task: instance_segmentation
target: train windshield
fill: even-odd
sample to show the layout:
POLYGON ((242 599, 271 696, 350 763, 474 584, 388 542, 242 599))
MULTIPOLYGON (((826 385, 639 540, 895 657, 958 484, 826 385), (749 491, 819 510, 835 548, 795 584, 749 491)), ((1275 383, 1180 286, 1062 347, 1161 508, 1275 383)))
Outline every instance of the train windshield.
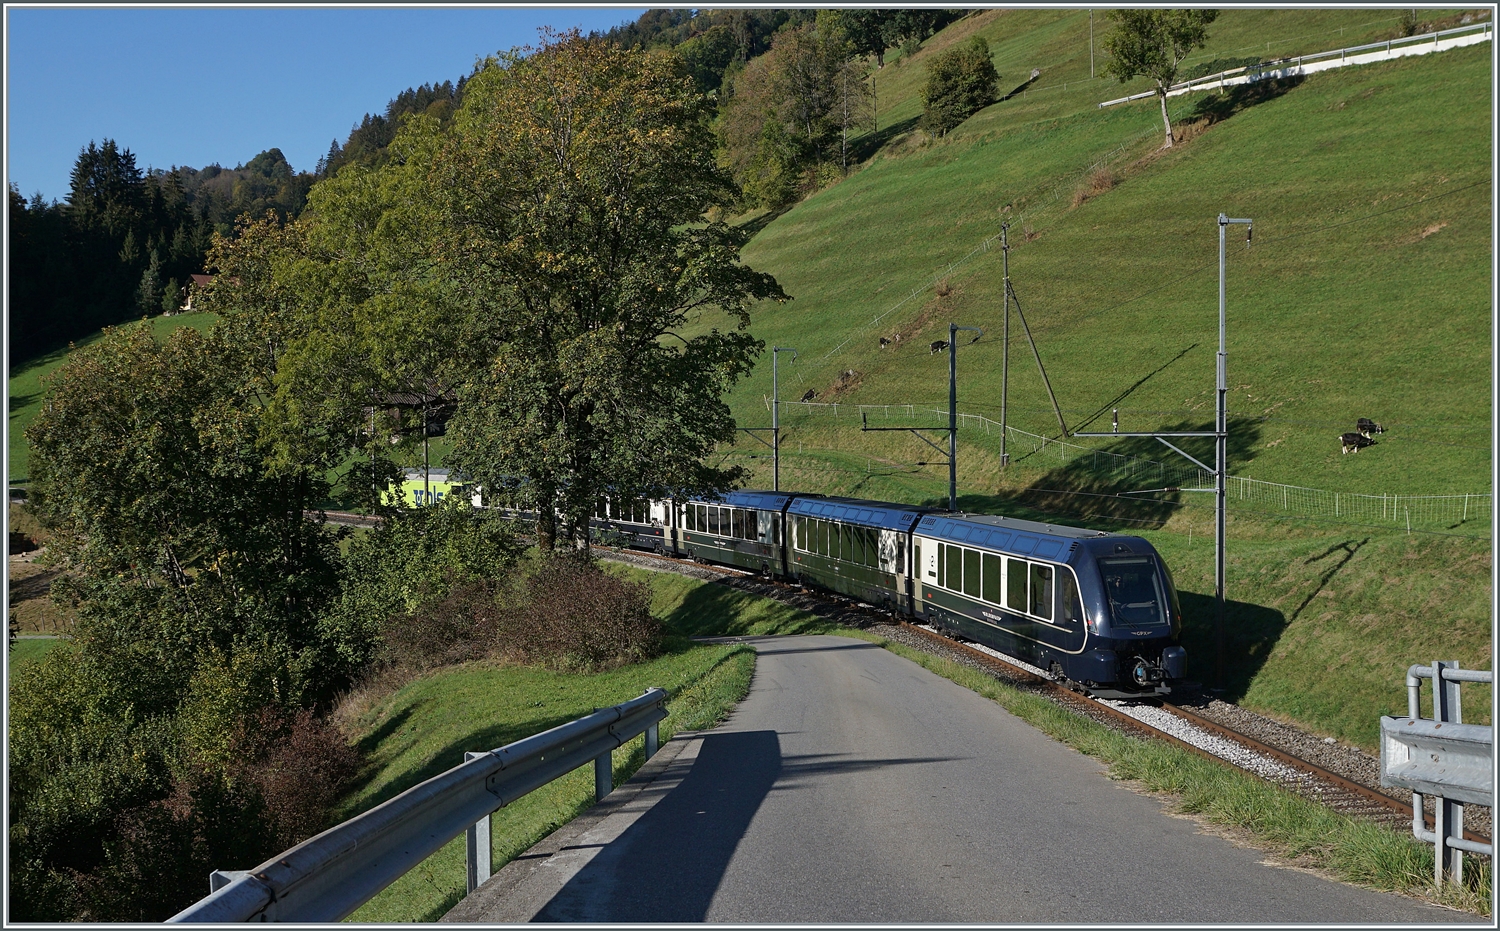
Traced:
POLYGON ((1169 626, 1167 593, 1153 559, 1142 557, 1100 559, 1100 566, 1113 620, 1116 625, 1132 630, 1141 630, 1169 626))

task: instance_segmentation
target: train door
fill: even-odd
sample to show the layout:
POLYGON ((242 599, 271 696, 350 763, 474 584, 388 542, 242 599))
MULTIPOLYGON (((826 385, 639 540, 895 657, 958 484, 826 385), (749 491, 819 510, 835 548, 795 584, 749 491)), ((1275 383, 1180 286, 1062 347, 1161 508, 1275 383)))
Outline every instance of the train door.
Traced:
POLYGON ((917 537, 913 535, 913 615, 919 614, 921 610, 920 606, 925 600, 925 585, 937 586, 939 575, 939 546, 936 540, 917 537))

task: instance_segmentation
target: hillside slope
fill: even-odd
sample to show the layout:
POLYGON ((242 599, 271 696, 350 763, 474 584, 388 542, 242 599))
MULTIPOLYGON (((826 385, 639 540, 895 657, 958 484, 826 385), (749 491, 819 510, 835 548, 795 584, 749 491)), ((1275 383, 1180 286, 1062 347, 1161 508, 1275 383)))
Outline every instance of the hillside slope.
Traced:
MULTIPOLYGON (((1234 474, 1354 493, 1459 494, 1489 491, 1491 186, 1490 45, 1336 71, 1246 93, 1173 99, 1174 116, 1186 141, 1161 152, 1159 115, 1152 101, 1098 110, 1097 101, 1133 88, 1087 80, 1087 43, 1081 51, 1084 86, 994 104, 942 141, 896 136, 860 171, 768 223, 744 252, 747 263, 776 275, 795 301, 758 311, 752 329, 769 344, 796 347, 798 363, 782 367, 781 397, 795 400, 811 387, 821 402, 946 406, 948 361, 927 348, 954 323, 985 328, 981 342, 959 345, 959 409, 1000 420, 1003 263, 997 235, 1008 220, 1011 278, 1070 429, 1108 429, 1111 408, 1120 407, 1122 431, 1212 425, 1218 298, 1217 214, 1255 219, 1254 244, 1246 248, 1243 227, 1230 229, 1227 276, 1230 407, 1238 434, 1234 474), (1389 427, 1378 448, 1342 456, 1336 437, 1366 415, 1389 427), (882 351, 880 336, 902 341, 882 351)), ((1017 30, 1022 14, 995 13, 957 23, 932 43, 975 29, 1010 35, 992 46, 1003 78, 1053 54, 1083 14, 1027 10, 1033 29, 1017 30)), ((910 463, 929 458, 920 442, 894 433, 860 435, 853 417, 833 428, 826 411, 783 407, 783 424, 796 427, 803 446, 910 463)), ((1009 423, 1056 438, 1060 432, 1017 318, 1011 314, 1009 423)), ((1243 42, 1266 30, 1315 32, 1330 19, 1288 12, 1245 25, 1229 10, 1215 26, 1243 42)), ((746 426, 768 420, 769 359, 733 394, 733 408, 746 426)), ((1036 477, 1021 468, 1018 481, 977 471, 974 480, 1015 488, 1036 477)), ((960 433, 985 460, 998 452, 998 441, 960 433)), ((888 66, 878 77, 894 97, 899 87, 888 66)), ((921 55, 905 66, 905 80, 918 73, 921 55)), ((1079 51, 1059 71, 1078 70, 1079 51)))

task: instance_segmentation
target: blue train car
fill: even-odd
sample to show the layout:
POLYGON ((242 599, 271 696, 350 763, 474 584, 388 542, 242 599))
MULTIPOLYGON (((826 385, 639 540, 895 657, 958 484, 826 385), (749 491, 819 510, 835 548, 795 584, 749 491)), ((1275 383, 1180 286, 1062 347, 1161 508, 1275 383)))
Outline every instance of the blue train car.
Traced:
POLYGON ((1078 683, 1097 695, 1136 698, 1168 693, 1167 680, 1181 678, 1186 651, 1176 644, 1181 627, 1181 609, 1171 574, 1150 543, 1137 537, 985 515, 928 514, 915 529, 917 616, 939 628, 984 644, 1078 683))
POLYGON ((793 499, 792 494, 763 491, 737 491, 728 493, 718 500, 696 499, 683 503, 679 512, 677 533, 679 551, 696 559, 735 566, 764 574, 783 576, 786 572, 784 512, 793 499))
POLYGON ((799 496, 787 510, 790 532, 786 575, 793 579, 905 614, 912 614, 913 597, 908 556, 910 535, 917 523, 930 509, 849 498, 799 496))

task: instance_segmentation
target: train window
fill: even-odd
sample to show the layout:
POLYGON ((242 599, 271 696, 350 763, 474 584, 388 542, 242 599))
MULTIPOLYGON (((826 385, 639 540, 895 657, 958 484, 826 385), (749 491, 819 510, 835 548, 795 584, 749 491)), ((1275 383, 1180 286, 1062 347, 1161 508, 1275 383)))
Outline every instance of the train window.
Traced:
POLYGON ((1071 572, 1066 570, 1058 570, 1058 621, 1076 630, 1083 617, 1083 610, 1077 584, 1071 572))
POLYGON ((843 556, 846 561, 857 564, 863 564, 863 551, 860 528, 843 525, 841 529, 843 556))
POLYGON ((1053 567, 1033 563, 1030 567, 1031 597, 1031 613, 1044 619, 1051 619, 1053 614, 1053 567))
POLYGON ((777 514, 773 514, 769 516, 770 532, 770 538, 769 542, 773 545, 780 545, 780 536, 781 516, 777 514))
MULTIPOLYGON (((818 553, 823 556, 827 557, 833 555, 830 546, 830 531, 831 527, 829 522, 821 519, 817 521, 818 525, 817 536, 819 547, 818 553)), ((836 533, 833 538, 836 540, 836 533)))
POLYGON ((600 498, 596 500, 594 515, 597 518, 603 519, 607 517, 607 514, 605 508, 606 504, 605 499, 600 498))
POLYGON ((962 589, 962 567, 963 548, 945 544, 944 549, 946 576, 945 587, 957 591, 962 589))
POLYGON ((828 530, 828 543, 829 549, 827 555, 832 559, 839 560, 843 558, 842 536, 840 524, 830 521, 826 523, 828 530))
POLYGON ((1141 629, 1169 624, 1165 608, 1166 599, 1159 576, 1152 561, 1146 557, 1102 559, 1099 563, 1114 622, 1129 629, 1141 629))
POLYGON ((880 561, 879 556, 879 541, 880 531, 866 527, 862 532, 865 544, 865 557, 864 564, 869 567, 877 567, 880 561))
POLYGON ((712 534, 717 535, 721 535, 721 508, 714 506, 707 507, 708 515, 708 531, 712 534))
POLYGON ((999 605, 1001 601, 1002 584, 1001 557, 995 554, 985 553, 982 558, 983 584, 981 596, 983 600, 999 605))
MULTIPOLYGON (((946 588, 946 554, 947 544, 936 544, 937 550, 937 584, 946 588)), ((931 570, 928 576, 932 575, 931 570)))
POLYGON ((735 538, 742 539, 745 537, 744 516, 744 509, 734 508, 731 511, 731 535, 735 538))
POLYGON ((980 576, 981 554, 978 550, 963 549, 964 571, 964 583, 963 590, 966 595, 978 598, 981 592, 981 580, 980 576))
POLYGON ((1028 610, 1027 599, 1027 564, 1025 560, 1009 558, 1006 561, 1006 606, 1011 609, 1024 612, 1028 610))

